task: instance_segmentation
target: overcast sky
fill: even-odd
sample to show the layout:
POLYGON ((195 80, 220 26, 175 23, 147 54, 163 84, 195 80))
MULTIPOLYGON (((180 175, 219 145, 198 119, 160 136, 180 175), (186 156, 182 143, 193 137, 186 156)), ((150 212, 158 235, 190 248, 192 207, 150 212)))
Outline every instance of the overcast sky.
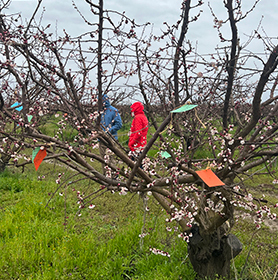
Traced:
MULTIPOLYGON (((121 12, 125 11, 128 16, 135 19, 138 23, 151 22, 155 32, 163 27, 163 22, 168 22, 171 26, 178 20, 180 13, 181 0, 104 0, 105 8, 121 12)), ((43 0, 39 11, 39 16, 45 7, 44 21, 46 24, 51 22, 53 27, 57 24, 58 29, 66 29, 68 33, 74 36, 79 34, 88 28, 72 5, 72 0, 43 0)), ((261 0, 254 11, 243 22, 239 24, 239 29, 241 38, 241 42, 248 40, 246 34, 250 34, 256 28, 263 16, 262 25, 267 35, 273 37, 277 38, 278 34, 277 30, 278 20, 278 1, 272 0, 261 0)), ((216 29, 213 28, 213 19, 208 7, 208 1, 204 0, 204 4, 198 9, 193 10, 191 14, 192 17, 198 13, 201 8, 203 11, 199 20, 191 24, 187 36, 193 43, 197 41, 199 50, 203 53, 209 53, 218 41, 216 29)), ((36 0, 12 0, 12 4, 10 5, 9 12, 21 12, 24 18, 29 18, 32 14, 38 1, 36 0)), ((210 3, 219 18, 225 20, 227 16, 226 10, 223 6, 223 0, 211 0, 210 3)), ((82 12, 89 17, 92 17, 87 5, 84 0, 75 0, 76 4, 82 12)), ((250 8, 255 1, 253 0, 243 0, 243 12, 250 8)), ((258 46, 254 47, 259 49, 262 47, 258 41, 258 46)), ((192 0, 192 4, 198 0, 192 0)), ((229 31, 226 36, 229 38, 229 31)))
MULTIPOLYGON (((171 25, 175 24, 179 18, 181 10, 180 8, 182 0, 104 0, 104 9, 114 10, 121 12, 125 11, 126 15, 130 18, 135 19, 136 23, 142 24, 148 22, 152 23, 153 32, 157 34, 161 29, 165 30, 164 21, 171 25)), ((88 26, 74 8, 71 0, 43 0, 36 18, 37 23, 44 9, 43 24, 45 26, 50 23, 52 27, 51 33, 57 29, 58 34, 63 34, 61 30, 65 29, 73 38, 89 30, 88 26)), ((248 15, 246 19, 238 24, 238 27, 241 45, 248 40, 248 36, 256 29, 261 21, 261 27, 259 30, 262 35, 266 35, 273 38, 272 43, 278 45, 278 34, 277 30, 278 22, 278 0, 261 0, 254 11, 248 15)), ((203 11, 199 19, 190 24, 186 39, 191 41, 193 47, 197 47, 197 52, 202 55, 214 53, 217 46, 222 47, 223 43, 219 42, 217 31, 213 26, 213 18, 208 6, 208 0, 204 0, 204 5, 190 12, 190 18, 194 17, 202 9, 203 11)), ((23 19, 29 19, 37 6, 38 0, 13 0, 6 14, 17 13, 21 13, 23 19)), ((210 4, 219 20, 227 20, 227 12, 223 5, 223 0, 210 0, 210 4)), ((88 20, 97 21, 90 11, 89 6, 84 0, 74 0, 80 11, 88 20)), ((265 50, 261 40, 255 39, 252 44, 248 46, 248 50, 257 53, 263 53, 265 50)), ((243 14, 251 8, 255 0, 242 0, 243 4, 243 14)), ((231 35, 229 23, 222 31, 225 38, 230 39, 231 35)), ((258 60, 251 60, 248 65, 252 68, 257 67, 258 60)), ((198 65, 195 72, 202 71, 202 66, 198 65)), ((198 0, 192 0, 193 4, 198 2, 198 0)), ((99 0, 91 0, 95 3, 99 0)), ((264 60, 267 60, 265 55, 264 60)))

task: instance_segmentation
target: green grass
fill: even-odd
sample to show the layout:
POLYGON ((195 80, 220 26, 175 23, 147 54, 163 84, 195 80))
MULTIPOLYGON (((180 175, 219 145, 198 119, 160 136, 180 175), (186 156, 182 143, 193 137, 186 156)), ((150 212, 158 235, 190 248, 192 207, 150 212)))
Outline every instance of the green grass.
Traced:
MULTIPOLYGON (((132 279, 194 279, 195 274, 187 256, 187 244, 177 237, 178 233, 173 231, 168 233, 165 229, 165 221, 166 215, 153 200, 149 201, 150 211, 146 212, 145 225, 143 221, 144 213, 141 198, 137 195, 120 196, 116 194, 107 193, 99 198, 94 209, 83 209, 80 216, 76 215, 78 210, 75 194, 71 187, 63 191, 63 196, 55 195, 48 207, 46 207, 50 194, 54 192, 57 186, 52 179, 40 181, 36 180, 38 173, 29 171, 29 175, 7 172, 0 175, 0 248, 1 252, 0 265, 0 279, 132 279), (170 253, 170 258, 152 254, 148 248, 157 248, 170 253), (142 239, 138 238, 143 226, 147 235, 142 239)), ((242 253, 236 257, 234 263, 237 279, 274 279, 277 270, 278 244, 278 233, 264 226, 259 230, 255 232, 254 224, 247 220, 240 220, 233 229, 232 233, 236 234, 244 245, 242 253)), ((266 195, 276 190, 264 188, 266 195)), ((94 188, 98 187, 88 183, 88 188, 94 188)))
POLYGON ((142 244, 139 237, 143 224, 143 216, 141 200, 136 195, 132 200, 131 196, 123 196, 107 194, 100 198, 94 209, 84 209, 81 216, 75 216, 78 208, 74 203, 74 195, 68 194, 69 199, 65 203, 64 196, 56 195, 50 204, 50 208, 45 207, 49 198, 49 192, 53 192, 57 186, 51 182, 35 180, 35 177, 6 172, 0 176, 0 220, 0 248, 1 252, 0 265, 0 279, 166 279, 182 279, 183 275, 194 278, 194 273, 187 257, 186 244, 179 239, 176 233, 167 233, 165 229, 165 215, 153 204, 153 211, 147 212, 145 230, 148 234, 144 239, 142 244), (153 254, 149 251, 149 247, 153 247, 170 252, 171 258, 153 254), (65 208, 67 212, 67 225, 65 225, 65 208))

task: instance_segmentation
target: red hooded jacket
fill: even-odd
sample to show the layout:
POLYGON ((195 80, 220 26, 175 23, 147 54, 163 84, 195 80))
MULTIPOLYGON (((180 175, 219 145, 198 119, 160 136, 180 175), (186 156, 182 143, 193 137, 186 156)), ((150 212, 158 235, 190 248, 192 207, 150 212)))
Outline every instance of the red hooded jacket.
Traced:
POLYGON ((144 148, 147 143, 148 122, 147 118, 143 112, 144 108, 143 104, 140 102, 135 102, 135 103, 131 105, 131 112, 134 112, 134 118, 131 125, 130 132, 129 144, 128 145, 131 151, 133 151, 139 148, 144 148))

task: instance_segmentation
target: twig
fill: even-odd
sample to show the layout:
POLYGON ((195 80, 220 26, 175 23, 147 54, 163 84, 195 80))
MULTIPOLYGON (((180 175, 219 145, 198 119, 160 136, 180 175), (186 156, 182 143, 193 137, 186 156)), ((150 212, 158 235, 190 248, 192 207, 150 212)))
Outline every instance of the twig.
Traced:
POLYGON ((24 37, 26 37, 28 31, 35 16, 42 2, 42 0, 39 0, 35 10, 29 22, 24 34, 24 37))
POLYGON ((143 225, 141 229, 140 247, 141 251, 142 250, 143 244, 143 238, 144 238, 143 236, 146 222, 146 218, 147 206, 147 201, 144 196, 144 194, 142 199, 143 199, 144 214, 143 219, 143 225))
POLYGON ((277 268, 273 278, 273 280, 275 280, 278 273, 278 265, 277 268))
POLYGON ((249 257, 251 252, 252 242, 253 238, 257 232, 258 231, 254 231, 251 238, 250 243, 249 249, 245 263, 243 268, 240 274, 240 279, 242 279, 242 276, 245 269, 247 265, 249 257))

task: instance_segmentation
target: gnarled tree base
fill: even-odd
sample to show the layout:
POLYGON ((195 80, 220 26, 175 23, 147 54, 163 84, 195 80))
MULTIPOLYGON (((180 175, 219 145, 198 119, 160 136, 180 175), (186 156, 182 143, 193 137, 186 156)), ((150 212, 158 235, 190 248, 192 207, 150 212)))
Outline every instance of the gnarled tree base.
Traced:
POLYGON ((232 259, 241 252, 242 248, 242 244, 236 236, 232 234, 225 235, 221 234, 221 229, 216 230, 213 234, 203 234, 201 237, 197 225, 192 228, 193 237, 191 237, 189 242, 188 251, 189 257, 195 271, 196 271, 198 279, 215 279, 218 275, 229 279, 230 275, 230 264, 232 259))

